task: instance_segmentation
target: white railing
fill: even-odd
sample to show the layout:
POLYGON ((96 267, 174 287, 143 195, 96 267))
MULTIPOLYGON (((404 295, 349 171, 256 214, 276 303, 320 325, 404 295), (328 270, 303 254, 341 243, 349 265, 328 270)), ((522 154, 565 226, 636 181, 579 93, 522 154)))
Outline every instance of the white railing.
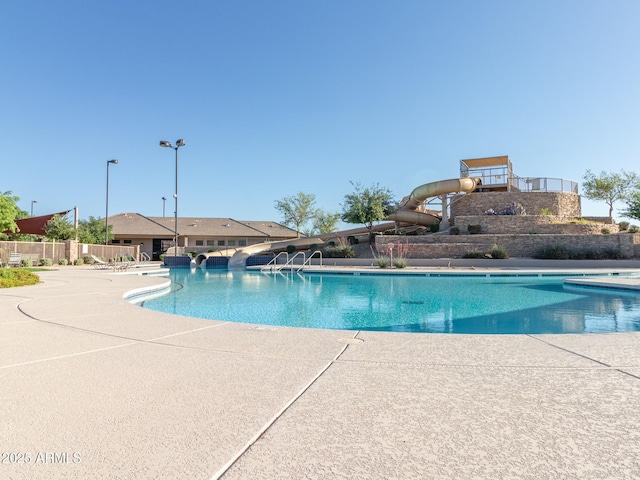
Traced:
POLYGON ((284 265, 278 267, 277 263, 277 259, 281 256, 286 256, 286 263, 284 264, 288 263, 289 259, 289 254, 286 252, 280 252, 270 260, 267 264, 260 268, 261 273, 263 271, 269 270, 273 272, 275 271, 279 271, 284 265))
POLYGON ((303 269, 304 269, 305 266, 309 266, 311 265, 311 261, 314 256, 318 255, 320 260, 319 265, 321 268, 322 266, 322 253, 320 250, 316 250, 310 255, 296 271, 297 272, 298 272, 303 269))

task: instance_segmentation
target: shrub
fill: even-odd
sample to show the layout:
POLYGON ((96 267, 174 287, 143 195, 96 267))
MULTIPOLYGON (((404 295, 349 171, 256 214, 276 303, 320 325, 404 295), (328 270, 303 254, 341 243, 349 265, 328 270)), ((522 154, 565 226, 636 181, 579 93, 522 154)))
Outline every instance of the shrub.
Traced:
POLYGON ((53 264, 53 260, 50 258, 43 258, 40 263, 41 263, 42 266, 52 266, 53 264))
POLYGON ((636 233, 640 232, 640 227, 639 227, 636 225, 630 225, 628 229, 629 232, 632 233, 636 233))
POLYGON ((192 258, 193 258, 197 257, 198 253, 197 251, 192 251, 188 252, 188 255, 192 258))
POLYGON ((74 261, 74 265, 80 266, 84 264, 84 260, 82 258, 78 258, 74 261))
POLYGON ((480 234, 481 232, 481 225, 471 225, 471 223, 468 227, 468 233, 471 234, 480 234))
POLYGON ((481 251, 477 249, 471 249, 466 252, 463 256, 463 258, 470 259, 476 259, 485 258, 485 254, 481 251))
POLYGON ((82 257, 84 263, 87 264, 92 265, 94 262, 93 258, 91 256, 87 255, 86 255, 82 257))
POLYGON ((22 259, 21 260, 21 266, 24 267, 30 267, 34 266, 32 264, 33 262, 31 258, 24 258, 22 259))
POLYGON ((449 233, 451 235, 458 235, 460 234, 460 230, 459 227, 455 227, 455 226, 450 228, 449 233))
POLYGON ((66 258, 63 258, 59 259, 58 264, 60 265, 64 265, 62 266, 68 265, 69 262, 68 261, 66 258))
POLYGON ((440 224, 438 223, 433 223, 429 225, 429 230, 430 228, 431 233, 436 233, 438 232, 440 228, 440 224))
POLYGON ((623 221, 618 223, 619 229, 621 231, 625 231, 629 229, 630 223, 626 221, 623 221))
POLYGON ((569 259, 570 255, 569 250, 563 245, 557 244, 546 246, 537 251, 534 257, 540 259, 569 259))
POLYGON ((388 268, 390 264, 390 260, 389 257, 383 256, 381 256, 377 258, 378 266, 381 268, 388 268))
POLYGON ((609 228, 605 227, 601 229, 601 233, 604 234, 610 234, 611 232, 609 228))
POLYGON ((164 253, 159 256, 159 260, 163 262, 165 257, 166 257, 166 254, 164 253))
POLYGON ((7 288, 28 285, 38 284, 40 280, 37 275, 27 270, 11 269, 0 269, 0 288, 7 288))
POLYGON ((498 259, 508 259, 509 257, 508 253, 505 247, 496 245, 494 245, 491 250, 490 253, 491 258, 498 259))
POLYGON ((407 263, 406 259, 402 258, 399 258, 394 260, 394 266, 401 269, 407 267, 407 263))
POLYGON ((349 245, 340 245, 338 246, 328 246, 322 249, 322 253, 324 257, 331 258, 354 258, 357 256, 355 251, 353 247, 349 245))
POLYGON ((548 208, 542 208, 540 212, 540 215, 545 216, 552 216, 553 214, 553 212, 548 208))
POLYGON ((289 254, 291 254, 295 252, 296 250, 296 246, 292 245, 287 245, 286 248, 286 252, 289 254))

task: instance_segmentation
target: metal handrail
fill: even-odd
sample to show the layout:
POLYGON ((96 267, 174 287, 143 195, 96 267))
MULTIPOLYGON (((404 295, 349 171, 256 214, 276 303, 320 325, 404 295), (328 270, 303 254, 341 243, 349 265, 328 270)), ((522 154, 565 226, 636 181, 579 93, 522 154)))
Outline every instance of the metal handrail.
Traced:
POLYGON ((320 263, 319 266, 322 267, 322 251, 318 250, 317 250, 312 253, 296 271, 296 273, 303 269, 306 265, 310 265, 310 262, 313 257, 317 254, 318 254, 320 259, 320 263))
POLYGON ((280 252, 275 256, 265 265, 260 269, 261 272, 267 269, 268 266, 271 271, 278 271, 284 267, 284 265, 279 268, 273 268, 277 266, 276 264, 277 260, 281 255, 285 255, 287 259, 285 265, 289 263, 289 256, 288 252, 280 252))
POLYGON ((287 268, 287 267, 291 268, 292 271, 293 269, 293 262, 297 256, 302 255, 303 259, 303 266, 306 261, 306 256, 305 252, 298 252, 290 258, 282 267, 283 268, 287 268))

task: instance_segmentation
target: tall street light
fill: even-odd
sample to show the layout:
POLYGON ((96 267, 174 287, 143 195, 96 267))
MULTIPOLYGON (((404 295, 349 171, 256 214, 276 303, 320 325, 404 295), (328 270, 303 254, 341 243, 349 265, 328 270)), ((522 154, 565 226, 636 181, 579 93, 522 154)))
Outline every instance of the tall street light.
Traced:
POLYGON ((36 201, 38 200, 32 200, 31 203, 31 217, 33 217, 34 209, 34 204, 39 202, 36 201))
POLYGON ((178 148, 186 145, 183 139, 177 139, 175 148, 169 141, 160 141, 159 144, 162 148, 163 147, 171 148, 175 150, 175 189, 174 197, 175 201, 174 224, 174 256, 177 256, 178 242, 178 175, 178 148))
POLYGON ((163 219, 165 216, 165 204, 167 199, 163 195, 162 199, 163 203, 163 211, 162 209, 163 213, 163 219))
POLYGON ((118 159, 113 159, 108 161, 107 160, 106 181, 106 201, 105 224, 105 245, 109 244, 108 243, 108 217, 109 195, 109 164, 118 164, 118 159))

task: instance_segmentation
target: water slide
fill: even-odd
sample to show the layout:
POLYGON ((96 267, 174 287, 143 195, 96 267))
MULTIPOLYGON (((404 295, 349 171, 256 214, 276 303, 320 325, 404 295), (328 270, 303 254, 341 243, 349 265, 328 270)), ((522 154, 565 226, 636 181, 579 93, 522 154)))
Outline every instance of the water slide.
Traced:
MULTIPOLYGON (((428 198, 463 192, 468 193, 474 191, 481 182, 480 178, 459 178, 427 183, 416 188, 407 196, 402 199, 396 211, 385 218, 387 222, 374 225, 373 231, 377 232, 389 230, 395 228, 396 224, 427 226, 441 221, 440 217, 417 211, 418 207, 428 198)), ((369 230, 364 227, 352 229, 309 237, 262 243, 239 248, 234 252, 229 261, 228 268, 239 268, 244 266, 246 260, 250 255, 267 251, 285 249, 289 245, 300 247, 323 243, 331 238, 352 236, 368 234, 369 230)), ((214 252, 201 254, 196 257, 195 263, 199 265, 210 256, 221 253, 214 252)), ((446 216, 446 206, 443 201, 443 211, 446 216)))

